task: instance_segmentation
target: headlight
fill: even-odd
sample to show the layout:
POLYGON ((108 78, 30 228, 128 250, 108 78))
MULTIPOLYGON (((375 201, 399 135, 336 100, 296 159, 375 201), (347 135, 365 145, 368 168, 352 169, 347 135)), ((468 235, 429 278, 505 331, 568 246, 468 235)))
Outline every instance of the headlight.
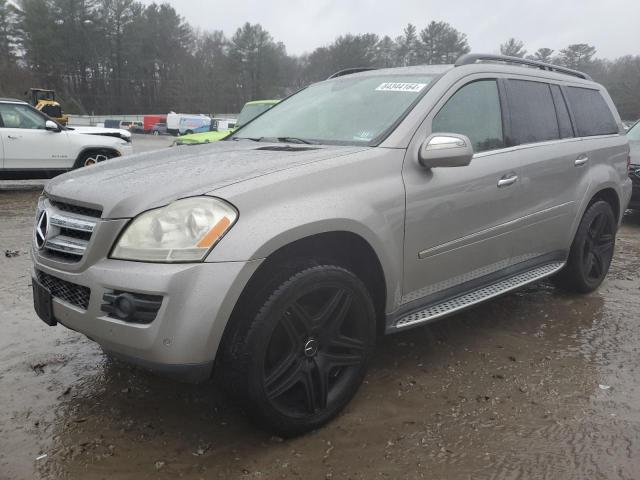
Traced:
POLYGON ((238 215, 236 210, 230 205, 222 200, 210 197, 195 197, 176 201, 164 207, 143 213, 133 220, 128 226, 112 251, 111 258, 129 260, 156 262, 190 262, 203 260, 210 250, 234 224, 238 215))

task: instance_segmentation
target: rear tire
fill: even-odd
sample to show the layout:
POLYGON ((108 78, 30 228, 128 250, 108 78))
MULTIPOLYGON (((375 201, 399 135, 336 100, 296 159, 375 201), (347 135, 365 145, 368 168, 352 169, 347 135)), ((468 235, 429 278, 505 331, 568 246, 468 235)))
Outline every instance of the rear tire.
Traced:
POLYGON ((221 373, 230 393, 239 401, 252 420, 269 431, 284 437, 296 436, 320 427, 335 417, 355 395, 364 377, 374 348, 376 335, 376 316, 373 302, 366 286, 351 272, 336 265, 306 265, 293 272, 280 272, 269 287, 257 293, 246 304, 248 308, 234 316, 237 324, 225 340, 222 348, 223 360, 221 373))
POLYGON ((557 286, 564 290, 579 293, 589 293, 597 289, 607 275, 613 255, 617 230, 617 222, 610 204, 601 200, 592 204, 584 214, 576 233, 566 266, 554 279, 557 286))

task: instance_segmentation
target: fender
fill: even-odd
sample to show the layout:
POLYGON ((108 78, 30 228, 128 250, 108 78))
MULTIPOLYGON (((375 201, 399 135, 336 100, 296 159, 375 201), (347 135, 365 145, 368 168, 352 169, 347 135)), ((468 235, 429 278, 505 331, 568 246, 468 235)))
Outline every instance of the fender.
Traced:
POLYGON ((280 248, 309 236, 330 232, 348 232, 359 236, 371 246, 381 264, 387 287, 387 309, 393 309, 400 298, 403 267, 405 196, 401 173, 404 151, 379 148, 366 151, 366 155, 355 154, 346 158, 339 158, 308 165, 289 171, 285 171, 239 183, 210 193, 231 202, 240 213, 235 225, 207 257, 207 262, 260 260, 266 258, 280 248), (366 158, 366 165, 356 169, 352 164, 366 158), (379 155, 371 156, 377 150, 379 155))

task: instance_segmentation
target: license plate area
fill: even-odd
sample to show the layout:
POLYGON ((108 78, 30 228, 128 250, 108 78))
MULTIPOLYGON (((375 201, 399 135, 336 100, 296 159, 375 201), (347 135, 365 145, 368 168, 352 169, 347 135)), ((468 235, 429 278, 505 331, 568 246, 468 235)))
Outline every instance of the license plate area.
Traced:
POLYGON ((55 326, 57 322, 53 314, 52 296, 50 291, 40 283, 37 279, 33 278, 32 281, 34 308, 38 316, 49 326, 55 326))

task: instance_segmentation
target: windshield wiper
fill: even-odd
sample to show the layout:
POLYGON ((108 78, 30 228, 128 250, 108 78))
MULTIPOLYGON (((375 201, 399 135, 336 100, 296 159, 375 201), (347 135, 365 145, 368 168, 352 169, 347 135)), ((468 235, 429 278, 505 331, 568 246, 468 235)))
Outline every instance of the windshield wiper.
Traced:
POLYGON ((295 143, 310 144, 314 144, 315 142, 295 137, 277 137, 278 142, 285 143, 295 143))

